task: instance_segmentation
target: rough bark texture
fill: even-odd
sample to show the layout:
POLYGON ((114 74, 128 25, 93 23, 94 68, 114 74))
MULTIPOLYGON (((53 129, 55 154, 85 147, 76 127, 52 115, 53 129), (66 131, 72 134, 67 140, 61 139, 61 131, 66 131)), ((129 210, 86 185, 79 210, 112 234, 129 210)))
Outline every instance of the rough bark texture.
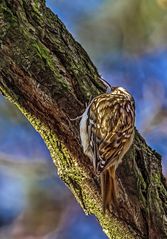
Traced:
POLYGON ((79 134, 79 126, 78 122, 71 122, 68 118, 73 118, 79 115, 84 111, 85 105, 89 98, 105 91, 105 86, 101 83, 99 75, 95 67, 82 47, 76 42, 60 20, 47 8, 43 0, 1 0, 0 5, 0 89, 3 95, 16 104, 43 138, 50 152, 54 162, 58 170, 58 174, 69 187, 86 213, 95 215, 99 221, 105 233, 111 238, 129 238, 147 238, 152 239, 163 238, 167 238, 167 191, 161 169, 161 157, 147 145, 143 139, 136 130, 135 142, 125 157, 122 164, 117 171, 117 180, 120 192, 119 204, 119 208, 113 208, 112 213, 108 213, 104 217, 102 210, 98 179, 92 172, 92 167, 89 162, 88 158, 84 156, 80 145, 79 134))

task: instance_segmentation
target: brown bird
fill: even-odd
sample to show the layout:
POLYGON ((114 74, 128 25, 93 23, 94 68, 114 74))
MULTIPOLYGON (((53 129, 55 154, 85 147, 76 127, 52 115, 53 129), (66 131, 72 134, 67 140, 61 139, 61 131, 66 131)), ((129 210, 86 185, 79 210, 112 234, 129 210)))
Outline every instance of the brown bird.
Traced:
POLYGON ((103 208, 104 213, 109 207, 112 203, 117 203, 117 192, 115 174, 116 170, 118 166, 121 162, 123 157, 128 150, 132 144, 134 136, 135 112, 135 105, 133 97, 122 87, 111 87, 112 91, 109 93, 105 93, 98 96, 93 99, 86 109, 82 116, 80 123, 80 132, 81 142, 83 149, 84 153, 89 157, 93 164, 96 175, 100 176, 101 185, 101 189, 103 208))

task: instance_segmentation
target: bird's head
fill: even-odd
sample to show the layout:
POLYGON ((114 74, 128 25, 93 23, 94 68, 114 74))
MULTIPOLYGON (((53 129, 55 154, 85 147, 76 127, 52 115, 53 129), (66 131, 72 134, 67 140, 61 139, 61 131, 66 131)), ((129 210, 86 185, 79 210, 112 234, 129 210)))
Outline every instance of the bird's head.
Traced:
POLYGON ((121 87, 111 87, 112 91, 112 94, 121 94, 125 95, 130 96, 130 94, 125 88, 121 87))

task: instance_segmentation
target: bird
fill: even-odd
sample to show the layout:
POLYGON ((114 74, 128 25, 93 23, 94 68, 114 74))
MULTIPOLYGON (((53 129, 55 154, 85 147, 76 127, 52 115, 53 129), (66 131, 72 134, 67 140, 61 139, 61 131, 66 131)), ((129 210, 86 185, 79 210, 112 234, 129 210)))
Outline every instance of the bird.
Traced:
POLYGON ((125 89, 122 87, 110 87, 110 91, 107 87, 107 92, 99 95, 92 99, 87 107, 81 117, 80 124, 80 135, 81 143, 83 150, 84 154, 89 158, 92 163, 95 174, 100 178, 100 184, 102 200, 102 207, 104 214, 108 208, 109 211, 112 204, 118 205, 117 204, 118 191, 116 181, 116 170, 122 161, 123 157, 129 149, 132 144, 134 139, 135 125, 135 104, 133 96, 125 89))

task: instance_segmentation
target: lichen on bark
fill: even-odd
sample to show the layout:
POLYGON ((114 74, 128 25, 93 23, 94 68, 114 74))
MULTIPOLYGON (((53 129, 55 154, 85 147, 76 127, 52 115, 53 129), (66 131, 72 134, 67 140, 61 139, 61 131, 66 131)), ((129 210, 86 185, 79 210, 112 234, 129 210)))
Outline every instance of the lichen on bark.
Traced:
POLYGON ((144 140, 136 130, 134 143, 130 150, 124 158, 122 165, 117 169, 117 180, 120 192, 119 204, 119 208, 114 208, 104 216, 102 212, 99 181, 93 171, 89 161, 84 155, 80 146, 78 122, 73 122, 69 120, 83 113, 85 107, 85 103, 89 101, 90 96, 95 96, 105 91, 105 87, 101 81, 97 70, 84 50, 73 38, 61 21, 45 6, 45 2, 41 0, 30 1, 22 0, 2 0, 0 4, 0 88, 1 93, 15 104, 27 118, 33 126, 42 136, 51 154, 51 156, 57 168, 59 175, 71 190, 83 209, 88 214, 94 214, 99 221, 105 233, 111 238, 145 238, 149 239, 160 238, 167 238, 167 220, 166 216, 167 212, 167 191, 161 168, 161 159, 159 155, 148 147, 144 140))

